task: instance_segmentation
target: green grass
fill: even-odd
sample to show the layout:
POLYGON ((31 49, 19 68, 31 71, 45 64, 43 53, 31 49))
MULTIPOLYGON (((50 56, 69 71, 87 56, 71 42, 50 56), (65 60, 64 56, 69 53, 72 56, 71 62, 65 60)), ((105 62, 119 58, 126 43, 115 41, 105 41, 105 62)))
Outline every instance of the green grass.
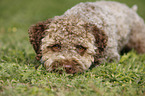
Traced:
MULTIPOLYGON (((44 68, 41 65, 36 71, 34 66, 40 62, 35 61, 35 54, 33 49, 29 42, 28 35, 27 31, 30 25, 35 23, 39 21, 45 20, 54 16, 63 14, 67 9, 71 7, 80 2, 85 2, 86 0, 27 0, 0 0, 0 95, 5 96, 49 96, 47 95, 54 96, 65 96, 63 95, 70 96, 105 96, 145 96, 145 55, 139 55, 132 51, 128 53, 123 55, 118 63, 106 63, 85 72, 81 74, 75 74, 75 75, 51 73, 46 72, 44 68)), ((123 2, 130 6, 137 4, 139 9, 138 8, 138 12, 145 20, 145 10, 144 3, 145 5, 145 0, 115 0, 118 1, 123 2)), ((89 1, 94 1, 96 0, 87 0, 89 1)))

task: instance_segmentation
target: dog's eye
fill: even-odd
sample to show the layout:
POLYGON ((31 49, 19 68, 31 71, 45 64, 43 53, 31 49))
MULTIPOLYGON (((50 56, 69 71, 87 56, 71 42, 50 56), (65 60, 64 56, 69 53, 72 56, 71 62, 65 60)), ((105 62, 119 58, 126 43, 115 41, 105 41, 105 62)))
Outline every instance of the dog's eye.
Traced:
POLYGON ((77 45, 76 48, 77 52, 81 54, 82 55, 83 55, 87 48, 86 48, 81 45, 77 45))
POLYGON ((51 47, 52 51, 57 52, 61 50, 61 45, 57 44, 56 44, 52 46, 51 47))

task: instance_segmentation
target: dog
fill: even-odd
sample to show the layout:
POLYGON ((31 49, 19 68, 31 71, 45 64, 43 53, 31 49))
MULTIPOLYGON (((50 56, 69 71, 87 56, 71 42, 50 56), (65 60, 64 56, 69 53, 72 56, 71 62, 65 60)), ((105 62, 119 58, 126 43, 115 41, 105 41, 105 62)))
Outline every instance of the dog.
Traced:
POLYGON ((95 66, 105 62, 119 61, 120 57, 120 53, 123 49, 128 50, 134 49, 138 53, 145 53, 145 25, 144 21, 136 12, 136 6, 130 8, 124 4, 116 2, 110 1, 95 1, 97 2, 92 2, 80 3, 68 10, 61 16, 55 16, 55 17, 31 26, 29 29, 29 35, 30 41, 37 55, 36 59, 42 62, 47 71, 52 72, 62 72, 62 69, 66 71, 66 73, 71 74, 82 72, 89 69, 91 66, 95 66))

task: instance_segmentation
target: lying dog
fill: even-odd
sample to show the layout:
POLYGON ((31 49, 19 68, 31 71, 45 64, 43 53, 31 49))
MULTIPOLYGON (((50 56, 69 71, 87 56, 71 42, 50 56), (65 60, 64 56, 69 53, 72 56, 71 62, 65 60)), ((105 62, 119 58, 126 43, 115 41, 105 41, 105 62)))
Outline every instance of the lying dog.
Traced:
POLYGON ((88 69, 92 65, 97 65, 104 62, 117 61, 121 58, 119 54, 123 48, 128 49, 134 48, 138 53, 145 53, 145 27, 144 20, 140 17, 138 15, 135 11, 136 11, 135 7, 129 9, 126 5, 115 2, 107 1, 98 1, 96 2, 89 2, 77 4, 77 5, 66 11, 63 15, 59 16, 55 16, 54 18, 39 23, 30 27, 29 32, 30 41, 34 48, 37 54, 36 59, 40 60, 44 63, 44 67, 49 71, 60 71, 59 68, 63 68, 67 73, 71 73, 82 72, 88 69))

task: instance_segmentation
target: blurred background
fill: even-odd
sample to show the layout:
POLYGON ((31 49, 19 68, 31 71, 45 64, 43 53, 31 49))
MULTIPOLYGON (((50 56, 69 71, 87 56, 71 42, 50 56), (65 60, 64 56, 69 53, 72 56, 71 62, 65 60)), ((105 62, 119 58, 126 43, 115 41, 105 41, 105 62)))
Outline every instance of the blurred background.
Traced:
MULTIPOLYGON (((13 55, 8 53, 6 53, 11 51, 15 53, 16 52, 18 52, 18 50, 21 50, 26 52, 26 54, 30 54, 30 53, 34 54, 34 52, 31 45, 30 45, 28 37, 28 29, 30 26, 31 25, 37 23, 35 22, 46 20, 46 19, 54 17, 54 16, 63 14, 65 11, 78 3, 83 2, 91 1, 93 2, 97 0, 0 0, 0 52, 1 56, 6 54, 13 55)), ((115 0, 113 1, 118 1, 122 3, 124 3, 130 7, 134 6, 132 5, 137 5, 138 7, 138 11, 139 15, 145 19, 145 0, 115 0)))

